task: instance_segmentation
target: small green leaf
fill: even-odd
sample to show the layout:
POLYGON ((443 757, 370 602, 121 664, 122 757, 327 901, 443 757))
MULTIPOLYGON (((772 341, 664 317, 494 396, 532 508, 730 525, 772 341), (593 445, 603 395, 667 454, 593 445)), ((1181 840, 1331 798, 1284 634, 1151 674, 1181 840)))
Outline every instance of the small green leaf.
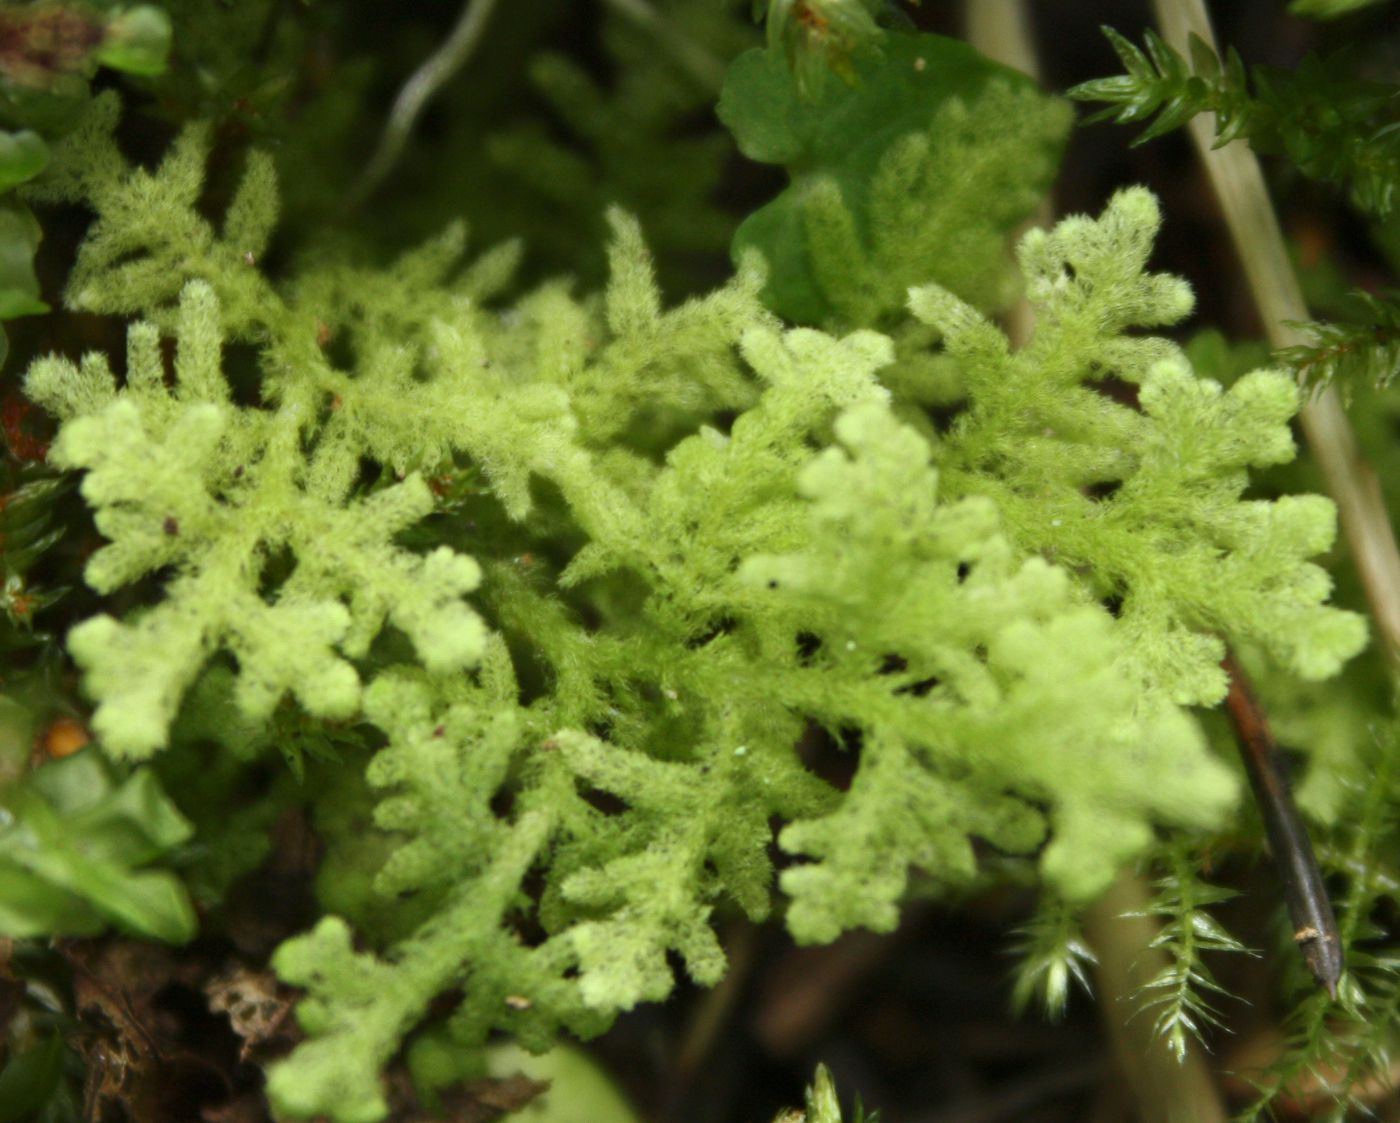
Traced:
POLYGON ((129 931, 154 939, 176 944, 186 943, 197 933, 198 921, 187 893, 178 879, 167 871, 128 873, 119 880, 111 875, 122 871, 118 866, 103 867, 90 862, 70 886, 82 893, 113 921, 129 931))
POLYGON ((96 935, 104 924, 99 916, 76 896, 57 890, 41 877, 21 869, 9 861, 0 861, 0 934, 13 939, 46 938, 57 933, 73 936, 96 935))
POLYGON ((766 36, 770 52, 783 55, 792 71, 800 94, 806 101, 825 85, 828 74, 835 74, 848 83, 857 81, 852 64, 852 58, 878 53, 884 35, 875 17, 887 4, 886 0, 807 0, 799 5, 787 0, 779 0, 768 7, 766 36))
POLYGON ((853 175, 869 172, 895 139, 926 124, 930 111, 952 97, 976 95, 992 77, 1003 77, 1026 85, 1031 80, 985 59, 966 43, 932 34, 890 36, 880 61, 860 66, 860 86, 831 86, 813 103, 801 102, 793 77, 781 59, 757 48, 738 57, 728 72, 717 111, 745 155, 760 162, 785 164, 796 171, 834 163, 849 168, 853 175))
POLYGON ((40 136, 32 130, 25 129, 16 132, 0 131, 0 192, 4 192, 38 175, 48 163, 50 156, 48 148, 40 136))
POLYGON ((107 24, 106 37, 94 55, 98 61, 111 68, 142 76, 151 76, 163 73, 166 67, 171 43, 171 24, 167 14, 155 6, 143 5, 119 13, 107 24))
POLYGON ((806 1105, 810 1123, 841 1123, 842 1117, 833 1079, 829 1069, 824 1065, 818 1065, 813 1083, 807 1090, 806 1105))
POLYGON ((159 787, 154 774, 140 769, 119 783, 102 757, 90 749, 41 766, 7 796, 9 817, 0 835, 0 933, 17 937, 92 934, 111 922, 142 936, 180 943, 193 937, 198 923, 182 883, 168 870, 140 869, 188 839, 193 829, 159 787))
POLYGON ((0 1123, 21 1123, 43 1107, 57 1087, 63 1071, 63 1042, 59 1035, 55 1034, 38 1045, 12 1057, 0 1072, 0 1123))
POLYGON ((1290 14, 1322 20, 1331 20, 1380 3, 1385 0, 1293 0, 1288 9, 1290 14))
POLYGON ((48 305, 39 299, 39 284, 33 265, 33 257, 41 237, 40 227, 31 212, 22 204, 11 200, 0 202, 0 321, 48 311, 48 305))

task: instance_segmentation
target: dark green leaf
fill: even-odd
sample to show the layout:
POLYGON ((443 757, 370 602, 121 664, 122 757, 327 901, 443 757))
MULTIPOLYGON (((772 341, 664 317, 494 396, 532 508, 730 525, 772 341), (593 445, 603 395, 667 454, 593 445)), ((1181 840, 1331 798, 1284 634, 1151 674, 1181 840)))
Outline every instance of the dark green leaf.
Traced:
POLYGON ((29 209, 16 201, 0 203, 0 321, 47 311, 49 306, 39 299, 39 284, 33 268, 33 257, 41 236, 40 227, 29 209))
POLYGON ((1377 294, 1352 292, 1346 302, 1346 310, 1352 314, 1348 319, 1336 322, 1318 321, 1290 322, 1290 326, 1302 332, 1309 341, 1275 351, 1275 359, 1292 367, 1303 384, 1314 387, 1337 383, 1345 395, 1367 384, 1377 387, 1388 386, 1400 376, 1400 292, 1377 294))
MULTIPOLYGON (((810 100, 800 95, 798 81, 780 57, 763 50, 748 51, 731 65, 717 110, 747 157, 787 167, 791 186, 743 222, 732 243, 735 257, 756 248, 770 267, 765 299, 777 313, 800 323, 825 323, 834 313, 829 284, 813 258, 812 243, 832 235, 828 202, 834 187, 849 217, 851 238, 868 240, 873 222, 888 216, 872 202, 872 188, 887 156, 911 136, 929 136, 936 115, 955 102, 971 106, 996 83, 1018 92, 1035 89, 1028 77, 988 61, 965 43, 935 35, 888 34, 879 60, 858 60, 853 84, 828 83, 810 100)), ((1019 177, 1031 192, 1042 186, 1055 159, 1045 159, 1045 149, 1058 150, 1058 140, 1030 135, 1024 141, 1039 159, 1026 161, 1019 177)), ((930 166, 917 186, 937 194, 952 169, 930 166)), ((904 278, 892 305, 899 307, 906 284, 930 277, 904 278)), ((859 263, 853 262, 849 284, 858 286, 859 263)))
POLYGON ((1400 132, 1394 120, 1400 109, 1400 89, 1390 83, 1357 77, 1345 53, 1323 61, 1308 55, 1291 71, 1257 67, 1248 76, 1240 56, 1231 48, 1223 62, 1207 44, 1194 35, 1189 42, 1190 63, 1152 31, 1145 32, 1146 54, 1109 28, 1103 30, 1128 73, 1083 83, 1067 91, 1075 99, 1107 103, 1088 120, 1130 123, 1157 117, 1134 143, 1143 143, 1183 125, 1199 113, 1213 113, 1217 148, 1243 136, 1261 153, 1284 153, 1309 179, 1348 184, 1353 201, 1361 209, 1383 218, 1395 207, 1396 183, 1400 181, 1400 132))
MULTIPOLYGON (((1112 119, 1119 123, 1133 123, 1161 114, 1133 143, 1143 143, 1183 125, 1198 113, 1214 109, 1219 116, 1218 128, 1238 127, 1225 108, 1245 105, 1222 77, 1221 62, 1204 42, 1194 35, 1190 42, 1191 64, 1150 28, 1145 33, 1146 53, 1111 28, 1101 28, 1128 73, 1081 83, 1066 92, 1076 100, 1108 102, 1107 107, 1092 115, 1090 121, 1112 119)), ((1237 74, 1232 66, 1225 71, 1226 78, 1233 81, 1237 74)), ((1242 69, 1237 76, 1243 84, 1242 69)))
POLYGON ((91 933, 112 922, 142 936, 176 942, 192 938, 197 921, 182 883, 169 871, 139 869, 187 840, 192 831, 148 770, 140 769, 118 783, 100 754, 89 750, 50 762, 32 772, 23 786, 9 794, 10 825, 0 831, 0 851, 7 860, 0 865, 0 933, 21 936, 91 933))
POLYGON ((54 1034, 38 1045, 11 1058, 0 1073, 0 1123, 21 1123, 45 1105, 59 1084, 63 1070, 63 1043, 60 1035, 54 1034))
POLYGON ((858 65, 859 85, 830 87, 815 102, 800 101, 792 75, 781 59, 757 48, 738 57, 729 69, 718 107, 719 118, 731 129, 742 153, 759 162, 782 164, 794 172, 815 167, 839 166, 854 176, 869 172, 895 139, 925 125, 932 110, 954 96, 973 97, 994 77, 1029 85, 1027 77, 987 61, 965 42, 928 34, 888 36, 881 60, 858 65))
POLYGON ((21 130, 14 132, 0 131, 0 192, 7 191, 19 184, 31 179, 42 171, 49 161, 49 149, 39 135, 31 130, 21 130))
POLYGON ((55 889, 46 879, 22 869, 8 861, 0 860, 0 933, 14 939, 45 938, 58 933, 78 936, 95 934, 101 931, 104 921, 77 897, 55 889))
POLYGON ((35 86, 20 86, 0 80, 0 123, 12 128, 30 129, 51 141, 74 127, 90 100, 89 84, 81 74, 69 73, 55 76, 46 84, 35 86))
POLYGON ((11 572, 22 572, 29 568, 38 557, 63 537, 64 532, 62 528, 53 528, 32 538, 23 544, 6 548, 3 559, 5 568, 11 572))

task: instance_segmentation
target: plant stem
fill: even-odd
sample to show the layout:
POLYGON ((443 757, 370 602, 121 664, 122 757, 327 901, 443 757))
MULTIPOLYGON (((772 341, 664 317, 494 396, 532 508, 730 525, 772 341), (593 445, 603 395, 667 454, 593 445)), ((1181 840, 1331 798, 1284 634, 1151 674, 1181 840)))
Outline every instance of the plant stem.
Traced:
MULTIPOLYGON (((725 942, 725 951, 729 966, 722 980, 699 1000, 675 1055, 670 1083, 673 1102, 680 1103, 682 1095, 693 1093, 697 1076, 721 1037, 749 978, 758 948, 758 936, 753 924, 740 920, 732 927, 730 936, 725 942)), ((670 1118, 676 1112, 668 1112, 665 1117, 670 1118)))
POLYGON ((1265 713, 1256 698, 1244 672, 1232 654, 1227 654, 1223 664, 1231 680, 1226 704, 1241 747, 1241 756, 1263 820, 1273 860, 1284 887, 1285 899, 1294 929, 1294 937, 1313 975, 1335 1001, 1343 966, 1343 954, 1333 910, 1305 827, 1294 800, 1265 713))
POLYGON ((469 0, 447 40, 417 69, 400 90, 383 131, 379 146, 348 197, 345 206, 347 212, 355 209, 368 198, 384 179, 397 161, 419 115, 426 104, 464 65, 481 41, 496 0, 469 0))
MULTIPOLYGON (((1400 669, 1400 558, 1377 477, 1363 459, 1336 392, 1329 387, 1303 406, 1300 419, 1307 441, 1322 470, 1329 491, 1337 504, 1342 528, 1355 560, 1385 656, 1392 670, 1400 669)), ((1310 318, 1254 151, 1239 139, 1215 150, 1213 124, 1203 116, 1195 117, 1188 128, 1218 198, 1268 336, 1276 348, 1307 341, 1287 323, 1310 318)), ((1154 0, 1158 21, 1166 41, 1183 54, 1189 54, 1188 39, 1193 32, 1214 49, 1216 45, 1203 0, 1154 0)))

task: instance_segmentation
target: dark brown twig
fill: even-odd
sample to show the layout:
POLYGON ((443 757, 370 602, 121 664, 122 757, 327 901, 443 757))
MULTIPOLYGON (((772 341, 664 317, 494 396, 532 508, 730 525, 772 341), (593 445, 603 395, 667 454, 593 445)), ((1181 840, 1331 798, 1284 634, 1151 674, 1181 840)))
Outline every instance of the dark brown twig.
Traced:
POLYGON ((1234 655, 1228 655, 1222 663, 1230 678, 1227 708, 1239 740, 1242 758, 1265 826, 1271 852, 1281 879, 1296 941, 1313 976, 1334 999, 1343 968, 1343 955, 1334 915, 1310 841, 1284 773, 1282 760, 1262 709, 1234 655))

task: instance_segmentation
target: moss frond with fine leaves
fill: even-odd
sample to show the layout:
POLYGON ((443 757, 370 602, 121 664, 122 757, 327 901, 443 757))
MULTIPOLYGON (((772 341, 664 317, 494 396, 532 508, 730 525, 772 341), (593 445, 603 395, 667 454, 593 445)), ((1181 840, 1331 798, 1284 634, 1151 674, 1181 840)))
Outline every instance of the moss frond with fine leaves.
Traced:
MULTIPOLYGON (((825 1064, 818 1064, 812 1084, 807 1087, 804 1104, 805 1112, 794 1109, 781 1111, 772 1123, 841 1123, 846 1117, 843 1113, 837 1096, 834 1079, 825 1064)), ((857 1096, 849 1123, 880 1123, 880 1112, 867 1114, 857 1096)))
POLYGON ((1349 187, 1356 206, 1384 220, 1397 205, 1396 183, 1400 183, 1400 135, 1393 118, 1400 88, 1393 83, 1356 76, 1341 57, 1324 60, 1310 54, 1289 71, 1258 66, 1248 75, 1240 56, 1231 49, 1223 62, 1205 42, 1192 36, 1189 61, 1150 29, 1145 34, 1146 52, 1110 28, 1104 30, 1127 73, 1086 82, 1069 91, 1071 98, 1109 103, 1090 119, 1130 123, 1156 117, 1135 141, 1140 144, 1179 127, 1201 112, 1213 113, 1218 146, 1244 136, 1259 152, 1282 153, 1307 177, 1349 187))
POLYGON ((1016 943, 1017 963, 1012 996, 1013 1004, 1018 1011, 1026 1010, 1035 999, 1049 1018, 1057 1020, 1064 1015, 1073 984, 1087 993, 1091 988, 1089 973, 1096 961, 1096 956, 1081 932, 1075 911, 1062 898, 1051 896, 1040 901, 1030 921, 1019 930, 1016 943))
POLYGON ((1277 354, 1278 359, 1294 368, 1301 383, 1313 388, 1336 384, 1348 395, 1367 385, 1377 388, 1387 387, 1400 376, 1400 292, 1379 295, 1357 292, 1349 294, 1350 318, 1336 321, 1310 321, 1294 325, 1306 338, 1306 342, 1281 349, 1277 354))
POLYGON ((1144 984, 1137 1015, 1153 1017, 1155 1030, 1179 1060, 1185 1057, 1190 1039, 1199 1038, 1207 1026, 1222 1025, 1213 999, 1226 992, 1215 980, 1202 958, 1203 951, 1248 953, 1248 949, 1225 930, 1208 909, 1233 896, 1233 892, 1208 884, 1198 876, 1195 858, 1178 846, 1168 856, 1168 873, 1157 882, 1148 915, 1162 918, 1163 924, 1148 947, 1165 953, 1166 962, 1159 972, 1144 984))

